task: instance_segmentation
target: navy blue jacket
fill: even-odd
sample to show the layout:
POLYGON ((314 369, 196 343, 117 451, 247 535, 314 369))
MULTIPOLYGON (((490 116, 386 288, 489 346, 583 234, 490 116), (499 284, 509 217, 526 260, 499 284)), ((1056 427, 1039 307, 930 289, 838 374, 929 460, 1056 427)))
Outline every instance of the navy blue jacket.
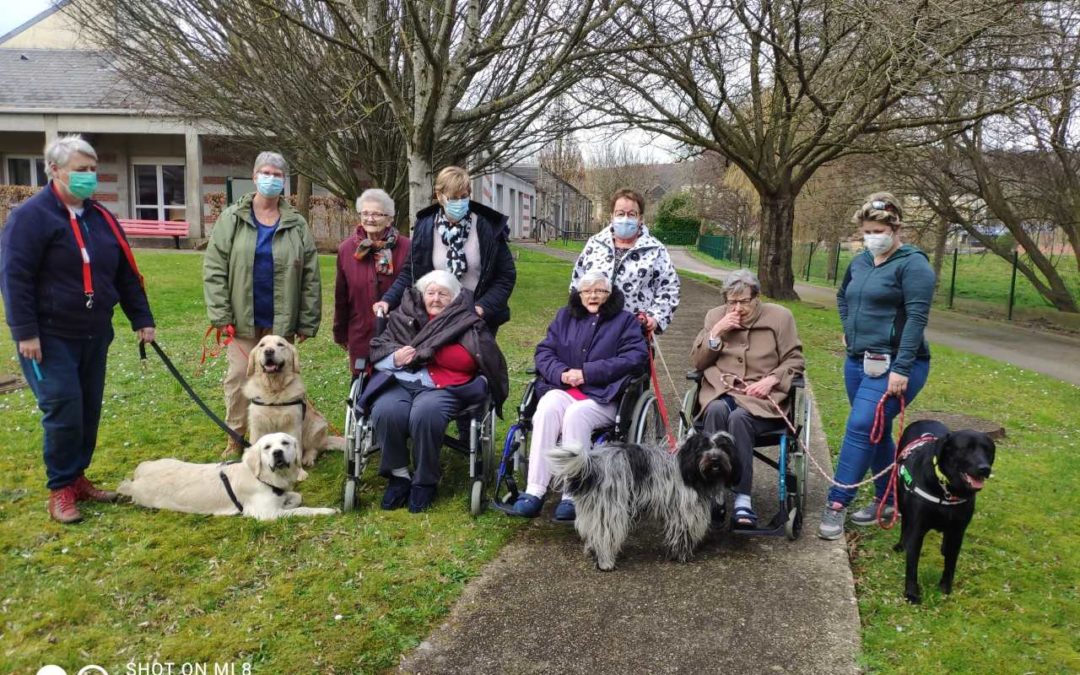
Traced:
POLYGON ((904 244, 880 265, 874 265, 874 256, 867 250, 852 258, 837 294, 837 304, 845 335, 848 355, 861 358, 865 352, 891 354, 894 358, 892 370, 907 377, 915 360, 929 358, 930 352, 924 336, 934 292, 935 276, 925 253, 912 245, 904 244))
MULTIPOLYGON (((510 319, 509 299, 516 282, 516 268, 508 243, 509 230, 506 216, 477 202, 470 201, 469 212, 476 215, 477 233, 482 263, 477 287, 474 291, 475 303, 484 309, 484 320, 493 331, 510 319)), ((393 309, 399 305, 405 290, 421 277, 433 270, 434 224, 436 214, 441 210, 441 205, 432 205, 418 212, 411 237, 409 257, 393 285, 381 298, 393 309)))
POLYGON ((606 404, 614 399, 623 383, 630 377, 643 373, 648 366, 648 348, 641 325, 633 315, 623 310, 624 302, 622 294, 616 287, 596 315, 590 314, 582 303, 577 291, 571 291, 568 305, 560 309, 548 329, 545 339, 536 346, 535 363, 540 379, 537 384, 538 397, 553 389, 569 389, 561 380, 561 374, 570 369, 582 369, 585 383, 579 389, 591 399, 606 404))
POLYGON ((69 338, 85 338, 103 333, 111 327, 114 306, 119 302, 134 330, 155 326, 146 295, 123 253, 107 221, 89 199, 85 200, 81 226, 90 259, 94 296, 93 308, 87 308, 82 279, 82 259, 70 224, 69 210, 49 186, 43 189, 13 210, 0 236, 0 289, 3 295, 7 322, 16 341, 31 339, 46 334, 69 338))

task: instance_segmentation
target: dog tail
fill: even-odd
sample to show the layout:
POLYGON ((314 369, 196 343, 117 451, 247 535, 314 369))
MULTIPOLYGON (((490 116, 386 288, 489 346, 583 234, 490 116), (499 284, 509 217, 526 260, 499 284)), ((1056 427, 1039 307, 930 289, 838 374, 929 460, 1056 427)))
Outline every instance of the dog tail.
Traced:
POLYGON ((547 456, 553 475, 557 481, 564 483, 571 481, 580 481, 589 471, 589 460, 587 450, 579 445, 568 445, 566 446, 557 446, 548 451, 547 456))

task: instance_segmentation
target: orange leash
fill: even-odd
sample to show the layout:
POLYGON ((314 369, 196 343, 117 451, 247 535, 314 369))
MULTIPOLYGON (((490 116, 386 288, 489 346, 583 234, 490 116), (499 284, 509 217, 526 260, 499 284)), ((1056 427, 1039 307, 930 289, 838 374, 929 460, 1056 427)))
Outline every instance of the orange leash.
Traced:
MULTIPOLYGON (((901 458, 901 448, 896 446, 894 460, 884 494, 878 504, 876 515, 877 522, 882 529, 891 529, 895 524, 898 518, 897 489, 896 484, 901 458), (894 502, 894 510, 887 523, 881 518, 885 506, 889 501, 890 493, 894 502)), ((889 394, 885 393, 876 406, 874 420, 870 435, 870 442, 876 445, 881 442, 885 434, 886 427, 885 418, 885 407, 889 394)), ((900 407, 899 418, 899 429, 904 429, 905 400, 902 394, 898 397, 900 407)))
MULTIPOLYGON (((207 328, 202 341, 202 352, 199 364, 196 369, 196 375, 201 370, 208 358, 215 359, 231 344, 235 341, 235 328, 231 323, 223 329, 212 325, 207 328), (212 341, 210 339, 211 334, 215 335, 212 341), (223 332, 226 337, 222 338, 223 332)), ((244 349, 237 343, 236 346, 245 359, 248 355, 244 349)))
MULTIPOLYGON (((671 432, 671 427, 668 410, 661 390, 652 347, 655 339, 653 330, 646 327, 646 335, 647 341, 650 345, 648 351, 649 359, 650 375, 662 422, 664 425, 665 436, 669 447, 668 452, 674 455, 678 449, 676 441, 671 432)), ((639 313, 639 316, 644 316, 644 313, 639 313)))

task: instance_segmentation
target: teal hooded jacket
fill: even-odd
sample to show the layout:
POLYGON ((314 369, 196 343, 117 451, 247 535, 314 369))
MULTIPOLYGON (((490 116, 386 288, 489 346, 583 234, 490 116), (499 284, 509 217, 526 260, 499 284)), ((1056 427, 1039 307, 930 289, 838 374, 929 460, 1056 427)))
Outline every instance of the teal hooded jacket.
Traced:
POLYGON ((852 258, 837 294, 837 304, 845 335, 848 355, 860 358, 866 352, 893 355, 892 371, 907 377, 910 373, 912 365, 917 358, 930 358, 929 349, 924 336, 935 286, 935 276, 926 254, 915 246, 904 244, 882 264, 875 266, 873 255, 867 250, 852 258))

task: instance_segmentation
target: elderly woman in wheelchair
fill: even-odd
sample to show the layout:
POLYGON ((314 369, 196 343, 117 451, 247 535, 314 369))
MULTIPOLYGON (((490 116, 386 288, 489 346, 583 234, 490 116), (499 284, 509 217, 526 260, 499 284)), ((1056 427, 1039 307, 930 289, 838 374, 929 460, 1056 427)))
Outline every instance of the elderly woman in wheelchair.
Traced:
POLYGON ((437 269, 421 277, 389 316, 386 329, 371 340, 371 356, 376 372, 363 391, 360 406, 370 411, 375 439, 382 452, 378 473, 389 480, 380 506, 387 511, 408 505, 410 513, 422 512, 432 504, 441 475, 440 452, 449 422, 470 407, 486 402, 489 395, 498 410, 507 396, 509 384, 505 359, 483 319, 476 314, 472 294, 451 274, 437 269), (410 475, 407 438, 413 441, 413 471, 410 475))
POLYGON ((786 427, 780 411, 785 409, 793 380, 801 377, 804 367, 802 347, 791 312, 783 306, 760 302, 760 281, 750 270, 742 269, 727 274, 723 289, 725 303, 709 311, 692 347, 691 362, 702 375, 697 404, 697 421, 707 434, 725 430, 734 436, 741 479, 736 487, 732 523, 734 529, 756 529, 758 518, 752 507, 753 453, 755 436, 786 427))
MULTIPOLYGON (((648 347, 638 320, 624 309, 624 297, 602 272, 590 272, 583 275, 571 291, 567 306, 560 309, 535 351, 537 405, 533 417, 526 490, 514 502, 500 506, 507 514, 530 518, 537 516, 541 510, 551 476, 547 455, 561 437, 563 445, 586 446, 591 443, 594 430, 612 423, 616 416, 618 396, 625 382, 643 373, 648 365, 648 347)), ((555 520, 573 521, 576 515, 572 495, 564 493, 555 513, 555 520)))

